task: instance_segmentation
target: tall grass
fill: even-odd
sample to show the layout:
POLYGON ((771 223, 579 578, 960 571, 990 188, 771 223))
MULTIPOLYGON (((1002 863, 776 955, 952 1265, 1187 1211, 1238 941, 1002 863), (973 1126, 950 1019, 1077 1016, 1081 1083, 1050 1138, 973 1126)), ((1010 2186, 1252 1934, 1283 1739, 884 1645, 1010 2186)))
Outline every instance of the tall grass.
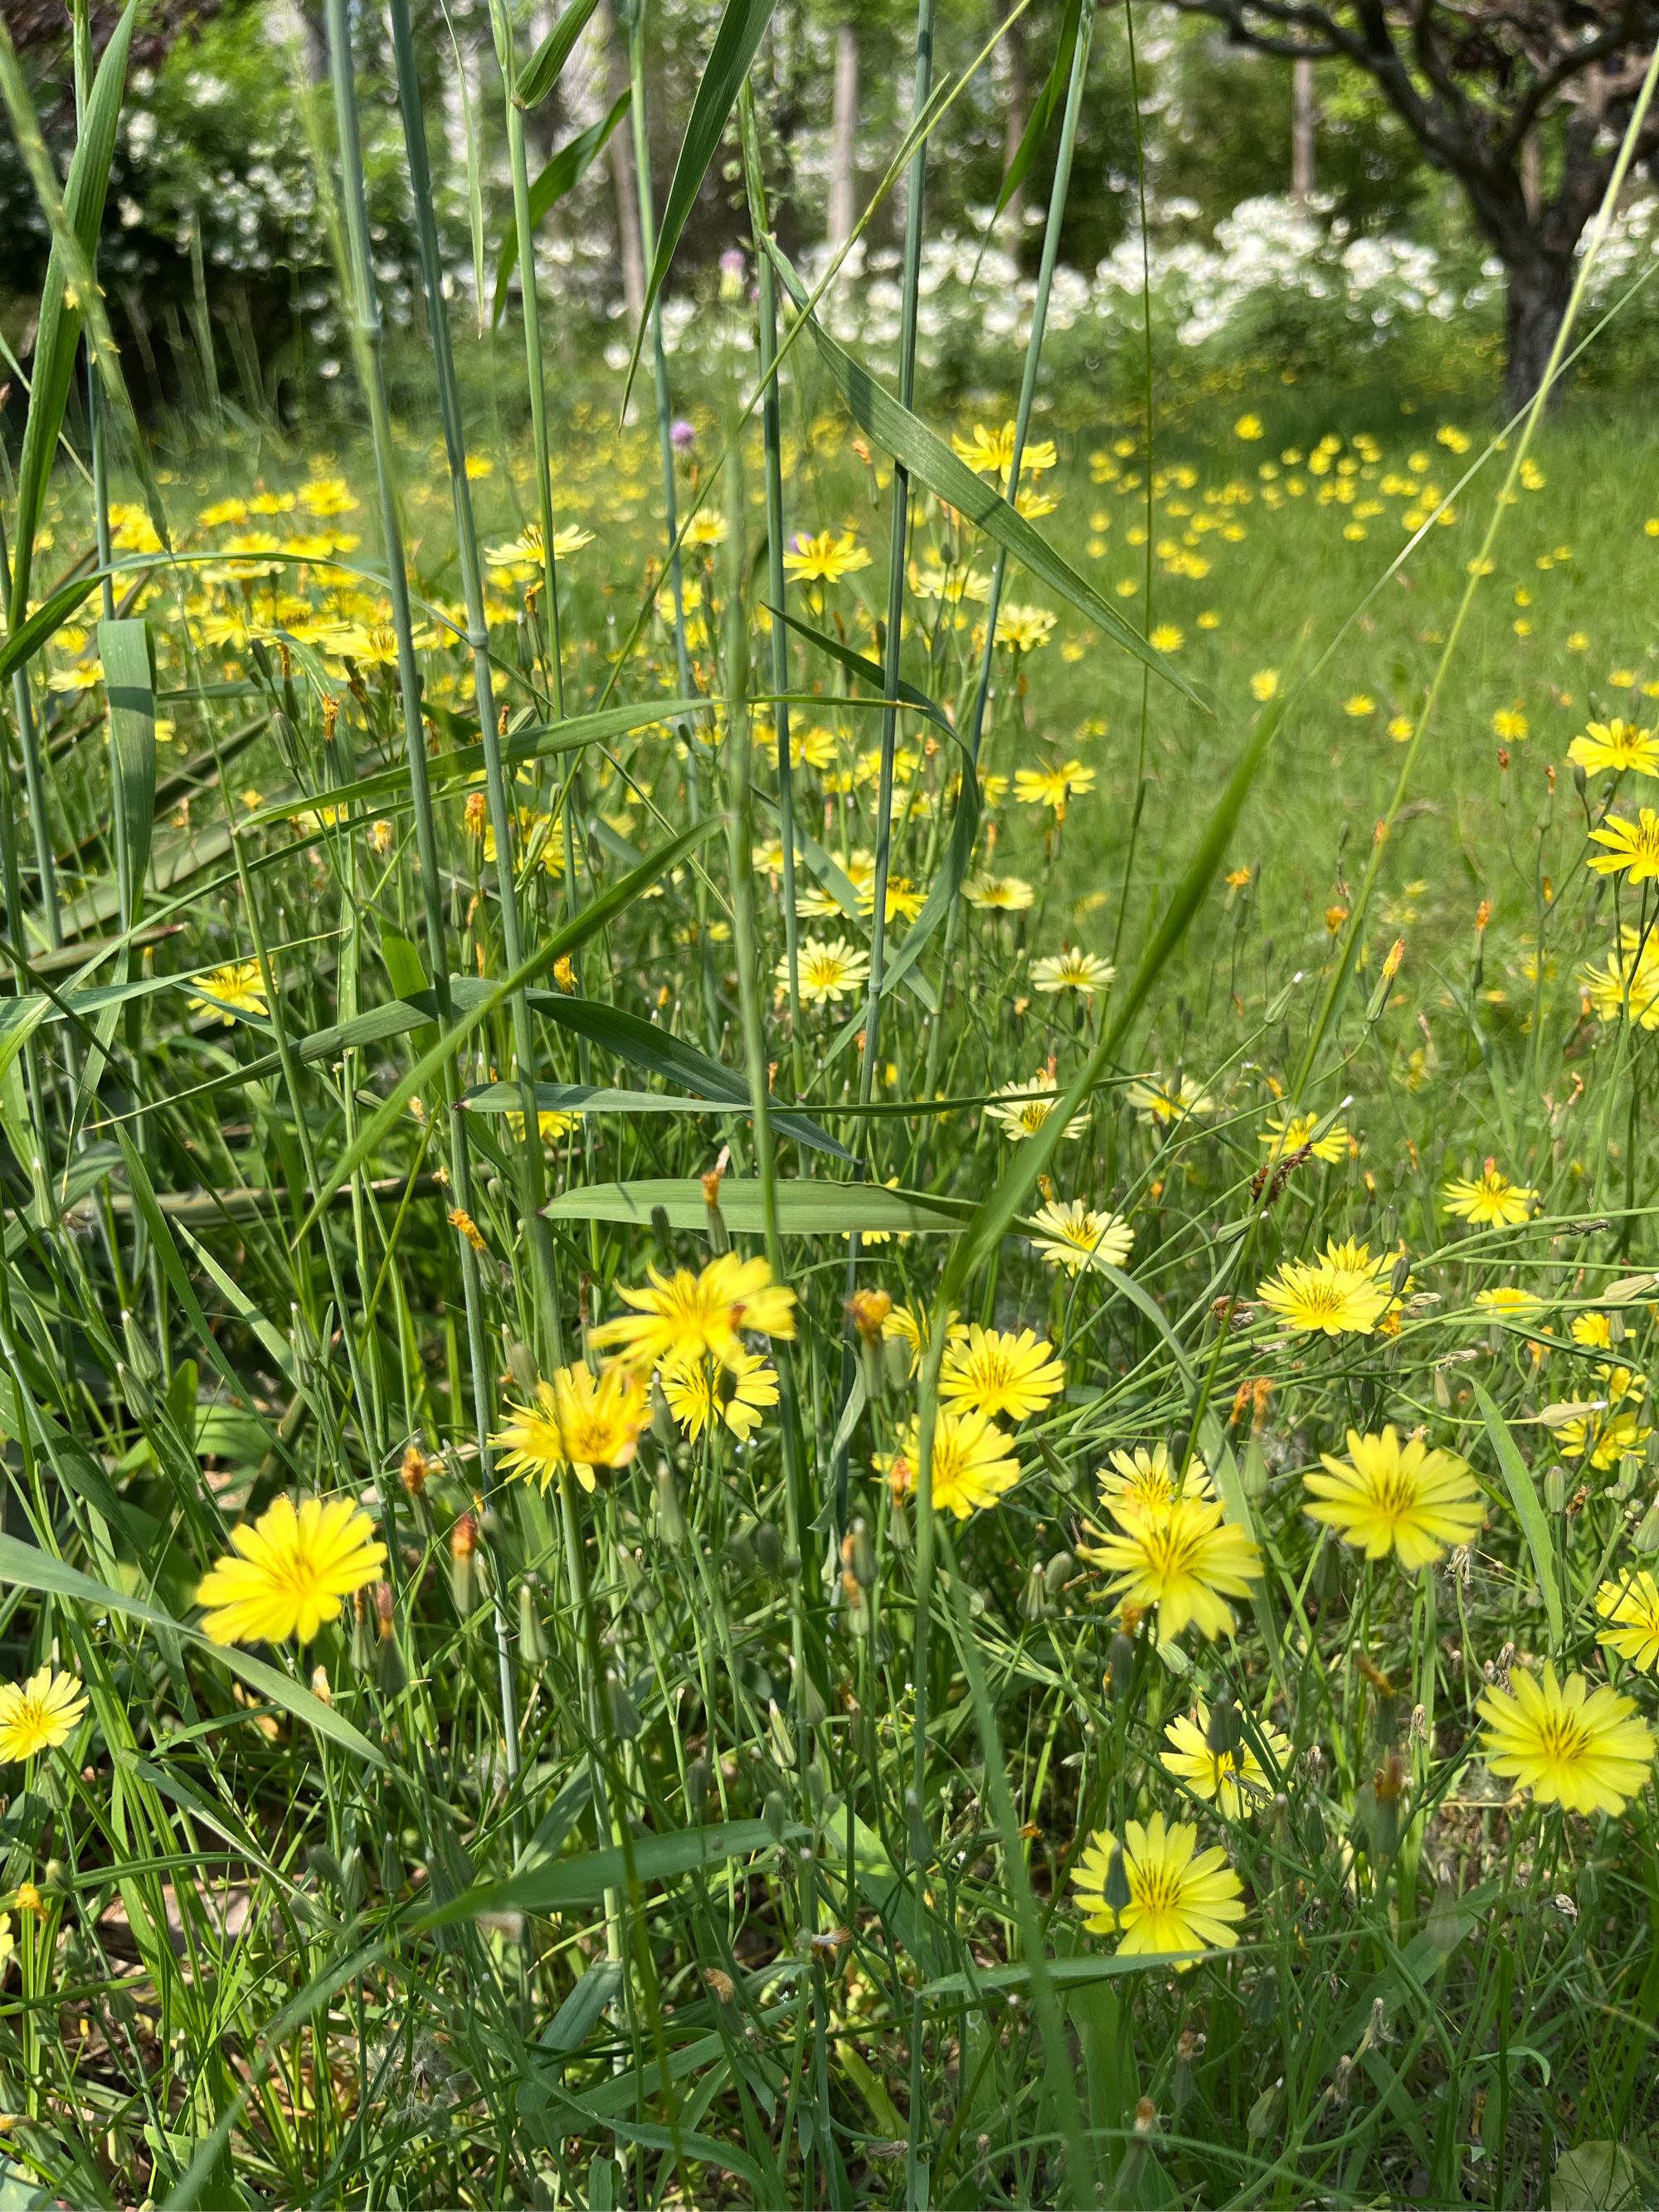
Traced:
POLYGON ((95 69, 79 16, 80 152, 58 183, 8 45, 0 76, 56 241, 7 526, 6 970, 0 1017, 4 1692, 0 1694, 0 2155, 20 2204, 1589 2205, 1653 2202, 1658 1908, 1651 1735, 1659 1528, 1645 1373, 1656 1304, 1645 1068, 1659 998, 1645 868, 1605 870, 1659 756, 1634 729, 1659 683, 1646 624, 1645 422, 1613 434, 1540 413, 1487 439, 1419 406, 1328 428, 1309 395, 1264 380, 1179 434, 1047 382, 1042 356, 1078 118, 1111 21, 1080 0, 1044 94, 1055 160, 1030 313, 997 407, 940 422, 915 372, 930 132, 963 84, 932 76, 933 0, 917 13, 912 125, 877 189, 905 206, 897 392, 839 349, 774 233, 777 177, 750 70, 769 11, 728 0, 665 198, 650 175, 644 11, 625 10, 652 385, 620 422, 552 380, 525 106, 545 90, 511 8, 491 10, 524 353, 451 329, 414 14, 389 20, 425 301, 430 417, 392 410, 359 140, 359 22, 329 0, 330 82, 312 119, 338 240, 361 428, 341 458, 215 419, 152 476, 89 283, 132 17, 95 69), (671 357, 660 289, 704 174, 735 145, 751 237, 671 357), (284 1498, 358 1516, 310 1630, 298 1567, 238 1623, 216 1564, 277 1530, 284 1498), (1604 1760, 1506 1761, 1501 1735, 1559 1680, 1588 1696, 1604 1760), (1124 1583, 1191 1514, 1198 1602, 1167 1566, 1124 1583), (629 1321, 668 1284, 672 1344, 630 1356, 629 1321), (1225 1910, 1169 1914, 1189 1844, 1225 1910), (85 421, 88 481, 48 463, 85 421))

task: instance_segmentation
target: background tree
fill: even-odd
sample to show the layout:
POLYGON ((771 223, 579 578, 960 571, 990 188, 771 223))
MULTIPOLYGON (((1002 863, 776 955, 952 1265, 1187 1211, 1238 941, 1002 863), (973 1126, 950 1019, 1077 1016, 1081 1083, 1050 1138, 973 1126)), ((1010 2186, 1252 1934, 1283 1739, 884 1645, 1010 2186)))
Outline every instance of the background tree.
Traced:
MULTIPOLYGON (((1218 20, 1237 46, 1291 61, 1345 62, 1368 75, 1433 166, 1456 179, 1477 226, 1502 263, 1508 283, 1506 398, 1516 407, 1536 391, 1571 292, 1576 247, 1603 193, 1659 28, 1659 9, 1650 0, 1363 0, 1330 9, 1305 0, 1174 0, 1183 11, 1218 20)), ((1644 123, 1638 159, 1659 154, 1659 112, 1644 123)))

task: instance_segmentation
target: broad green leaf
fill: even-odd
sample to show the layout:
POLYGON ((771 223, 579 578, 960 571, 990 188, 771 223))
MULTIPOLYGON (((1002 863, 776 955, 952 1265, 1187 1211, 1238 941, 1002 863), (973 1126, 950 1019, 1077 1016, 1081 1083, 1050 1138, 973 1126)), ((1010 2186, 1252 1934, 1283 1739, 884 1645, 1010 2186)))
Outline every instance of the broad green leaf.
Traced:
POLYGON ((143 879, 148 866, 155 805, 156 757, 155 656, 153 634, 147 620, 101 621, 97 632, 109 708, 112 760, 118 836, 124 840, 127 908, 120 920, 129 932, 137 925, 143 901, 143 879))
POLYGON ((1556 1572, 1552 1535, 1534 1478, 1520 1454, 1500 1412, 1481 1384, 1476 1380, 1472 1387, 1528 1547, 1550 1625, 1553 1648, 1559 1651, 1564 1638, 1564 1608, 1556 1572))
POLYGON ((52 1554, 0 1534, 0 1584, 80 1602, 100 1611, 116 1613, 189 1640, 222 1662, 263 1697, 357 1759, 382 1769, 387 1765, 380 1749, 330 1705, 271 1666, 238 1649, 216 1645, 199 1630, 179 1622, 155 1605, 96 1581, 52 1554))
MULTIPOLYGON (((533 232, 554 205, 580 180, 627 112, 632 95, 631 87, 623 92, 605 118, 564 146, 550 159, 530 188, 530 219, 533 232)), ((511 275, 517 264, 520 248, 515 222, 506 229, 497 261, 491 310, 491 322, 498 322, 505 309, 511 275)))
POLYGON ((700 80, 659 227, 639 331, 636 334, 627 379, 630 386, 652 311, 704 179, 717 152, 740 86, 747 74, 775 8, 775 0, 726 0, 708 59, 700 80))
MULTIPOLYGON (((1070 602, 1120 645, 1206 713, 1212 711, 1191 684, 1061 557, 994 486, 974 474, 945 442, 892 396, 811 317, 808 319, 811 336, 827 374, 860 428, 920 483, 960 513, 1036 578, 1070 602)), ((769 239, 765 245, 798 307, 804 306, 807 293, 787 258, 769 239)))
MULTIPOLYGON (((775 1184, 779 1229, 784 1234, 837 1236, 853 1231, 958 1234, 966 1225, 969 1209, 959 1202, 953 1212, 947 1202, 872 1184, 781 1179, 775 1184)), ((686 1179, 655 1179, 572 1188, 543 1209, 550 1218, 599 1220, 650 1228, 653 1209, 662 1207, 674 1229, 702 1230, 708 1218, 701 1177, 686 1179)), ((728 1229, 742 1233, 761 1233, 765 1226, 761 1181, 727 1176, 720 1184, 719 1207, 728 1229)))
POLYGON ((484 991, 470 1010, 418 1060, 363 1126, 346 1153, 326 1175, 296 1235, 295 1243, 307 1236, 335 1195, 368 1159, 405 1113, 410 1098, 428 1090, 458 1049, 487 1018, 566 953, 574 951, 611 922, 659 879, 712 835, 719 822, 709 817, 656 849, 640 868, 610 887, 524 961, 514 974, 484 991))
POLYGON ((573 0, 552 27, 532 57, 518 73, 513 95, 515 103, 527 111, 534 107, 547 95, 562 74, 576 42, 593 13, 598 0, 573 0))
POLYGON ((971 1273, 994 1252, 1062 1139, 1067 1126, 1115 1061, 1121 1047, 1163 969, 1187 932, 1223 860, 1243 802, 1280 724, 1282 702, 1276 700, 1265 708, 1231 775, 1192 860, 1166 907, 1133 981, 1115 1007, 1113 1021, 1036 1135, 1016 1147, 1013 1157, 980 1207, 969 1232, 953 1249, 938 1304, 946 1310, 971 1273))

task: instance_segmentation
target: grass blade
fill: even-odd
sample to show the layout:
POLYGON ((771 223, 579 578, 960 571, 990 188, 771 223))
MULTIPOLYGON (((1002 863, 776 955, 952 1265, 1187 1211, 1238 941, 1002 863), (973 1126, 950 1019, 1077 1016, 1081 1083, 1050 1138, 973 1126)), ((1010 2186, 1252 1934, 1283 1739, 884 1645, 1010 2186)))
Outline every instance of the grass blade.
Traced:
POLYGON ((643 318, 635 337, 628 374, 629 386, 654 305, 687 221, 721 140, 739 90, 773 13, 776 0, 727 0, 699 84, 657 235, 655 250, 648 276, 643 318))
POLYGON ((1517 1517, 1525 1535, 1549 1621, 1553 1647, 1559 1651, 1564 1640, 1565 1620, 1551 1532, 1533 1475, 1523 1461, 1501 1413, 1477 1379, 1472 1384, 1486 1431, 1503 1472, 1517 1517))
MULTIPOLYGON (((532 234, 550 210, 580 179, 626 113, 633 97, 630 87, 624 90, 605 117, 569 143, 551 157, 530 187, 530 224, 532 234)), ((506 308, 510 278, 518 261, 520 245, 516 219, 507 228, 496 262, 490 320, 498 324, 506 308)))
MULTIPOLYGON (((1107 633, 1117 643, 1207 714, 1213 711, 1192 684, 1054 550, 992 483, 974 474, 945 441, 898 401, 811 316, 806 319, 823 366, 833 386, 866 434, 924 485, 1107 633)), ((805 286, 781 250, 769 240, 766 243, 791 297, 800 308, 807 299, 805 286)))

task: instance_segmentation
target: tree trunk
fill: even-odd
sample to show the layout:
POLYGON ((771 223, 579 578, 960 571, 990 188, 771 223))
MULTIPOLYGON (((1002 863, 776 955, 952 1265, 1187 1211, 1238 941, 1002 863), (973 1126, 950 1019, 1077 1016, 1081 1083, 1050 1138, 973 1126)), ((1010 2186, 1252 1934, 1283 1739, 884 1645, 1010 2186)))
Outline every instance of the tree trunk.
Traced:
MULTIPOLYGON (((1029 100, 1023 21, 1018 19, 1010 23, 1002 44, 1008 71, 1008 99, 1005 125, 1003 169, 1005 177, 1014 161, 1025 131, 1028 118, 1029 100)), ((1017 242, 1024 218, 1024 184, 1012 195, 1008 206, 1017 242)))
MULTIPOLYGON (((616 198, 619 250, 624 299, 629 322, 637 327, 643 317, 646 281, 631 123, 626 118, 606 143, 616 198)), ((595 20, 600 47, 604 56, 608 104, 613 106, 629 85, 629 70, 607 0, 598 0, 595 20)))
POLYGON ((1512 414, 1532 399, 1540 383, 1567 307, 1573 279, 1572 256, 1537 252, 1509 264, 1506 325, 1505 400, 1512 414))
POLYGON ((1310 59, 1297 58, 1292 65, 1292 88, 1291 191, 1298 207, 1305 204, 1315 187, 1316 110, 1314 63, 1310 59))
POLYGON ((849 237, 857 217, 855 150, 859 96, 860 60, 856 27, 851 21, 843 21, 836 30, 832 109, 831 148, 829 185, 828 237, 832 251, 849 237))

